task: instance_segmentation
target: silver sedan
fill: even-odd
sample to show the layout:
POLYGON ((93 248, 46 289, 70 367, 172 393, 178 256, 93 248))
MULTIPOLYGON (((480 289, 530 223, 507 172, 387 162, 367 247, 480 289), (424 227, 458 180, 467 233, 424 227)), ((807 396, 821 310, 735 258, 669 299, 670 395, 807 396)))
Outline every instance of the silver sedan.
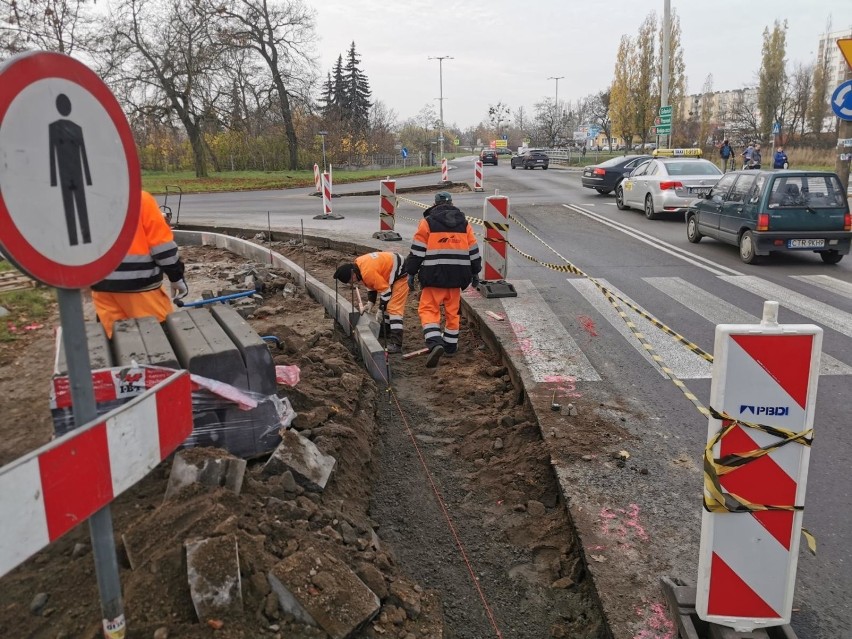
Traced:
POLYGON ((683 213, 696 198, 704 197, 722 176, 720 169, 713 163, 704 159, 684 157, 680 158, 669 157, 649 160, 638 166, 616 189, 616 205, 621 210, 632 208, 643 210, 648 219, 657 219, 667 213, 683 213))

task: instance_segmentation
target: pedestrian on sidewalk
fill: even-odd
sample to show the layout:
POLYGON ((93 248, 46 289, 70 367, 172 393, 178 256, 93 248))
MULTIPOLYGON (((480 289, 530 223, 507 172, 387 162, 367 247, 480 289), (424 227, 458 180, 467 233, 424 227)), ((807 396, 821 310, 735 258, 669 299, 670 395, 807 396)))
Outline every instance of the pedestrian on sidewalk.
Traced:
POLYGON ((105 330, 107 337, 111 338, 115 320, 153 316, 162 323, 173 310, 172 300, 186 297, 188 289, 184 276, 184 265, 179 256, 173 233, 153 196, 142 190, 139 222, 132 242, 127 254, 114 272, 91 287, 93 301, 97 315, 105 330), (162 286, 164 272, 168 278, 171 296, 162 286))
POLYGON ((461 290, 478 283, 478 275, 481 269, 481 256, 472 228, 461 211, 453 205, 451 193, 440 192, 435 195, 435 204, 420 222, 413 239, 410 252, 405 261, 405 270, 408 275, 409 285, 413 287, 414 277, 418 275, 422 289, 418 309, 427 349, 431 350, 425 364, 429 368, 437 367, 442 354, 453 355, 457 352, 460 327, 459 313, 461 290), (441 329, 441 308, 442 304, 444 308, 444 330, 441 329))
POLYGON ((726 138, 721 146, 719 152, 721 160, 721 168, 723 173, 728 171, 729 169, 733 169, 733 151, 727 139, 726 138))
POLYGON ((774 155, 773 162, 773 169, 787 169, 789 165, 788 157, 784 151, 783 147, 778 147, 774 155))
POLYGON ((335 279, 345 284, 363 283, 368 289, 368 301, 374 305, 378 302, 381 320, 381 334, 387 339, 386 346, 388 353, 402 353, 404 312, 409 289, 408 280, 403 268, 404 261, 401 255, 394 252, 372 252, 358 257, 352 262, 344 263, 337 268, 334 274, 335 279))

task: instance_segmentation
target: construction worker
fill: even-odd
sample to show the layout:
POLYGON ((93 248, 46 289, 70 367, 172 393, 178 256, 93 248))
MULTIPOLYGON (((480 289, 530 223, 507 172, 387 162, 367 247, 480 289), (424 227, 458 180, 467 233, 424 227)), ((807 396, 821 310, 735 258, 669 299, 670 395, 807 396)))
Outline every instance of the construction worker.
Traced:
POLYGON ((185 297, 188 291, 184 276, 184 264, 180 259, 172 231, 166 222, 156 201, 150 193, 142 191, 139 224, 128 252, 117 269, 103 280, 92 286, 92 298, 98 317, 103 325, 108 337, 112 336, 114 322, 121 319, 152 316, 162 323, 173 309, 172 300, 185 297), (171 296, 162 288, 163 272, 167 275, 170 284, 171 296))
POLYGON ((438 192, 435 197, 435 206, 429 208, 420 223, 413 239, 410 252, 405 264, 409 287, 413 287, 414 276, 418 275, 422 288, 418 310, 427 347, 430 351, 425 365, 429 368, 435 368, 443 354, 453 355, 457 352, 460 323, 459 311, 461 291, 472 284, 476 285, 481 267, 480 253, 472 228, 461 211, 452 204, 452 195, 447 192, 438 192), (441 305, 444 305, 445 323, 443 333, 441 329, 441 305))
POLYGON ((381 317, 381 333, 387 338, 386 347, 388 353, 402 353, 404 311, 409 289, 408 281, 403 270, 403 257, 395 252, 373 252, 357 257, 353 263, 344 263, 337 268, 333 277, 344 284, 354 284, 361 282, 369 289, 368 300, 372 305, 378 300, 381 317))

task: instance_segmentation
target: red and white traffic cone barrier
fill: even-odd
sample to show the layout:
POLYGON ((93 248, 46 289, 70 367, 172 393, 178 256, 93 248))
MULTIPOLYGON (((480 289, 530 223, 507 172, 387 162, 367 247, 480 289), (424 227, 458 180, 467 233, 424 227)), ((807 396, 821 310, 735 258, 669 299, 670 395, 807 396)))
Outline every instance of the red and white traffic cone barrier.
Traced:
POLYGON ((316 193, 321 193, 321 175, 320 170, 318 164, 314 163, 314 173, 315 187, 316 193))
POLYGON ((486 198, 483 207, 483 221, 485 228, 485 243, 483 249, 483 259, 485 263, 483 277, 478 289, 486 298, 507 297, 516 297, 517 293, 513 285, 505 281, 507 270, 507 261, 509 200, 506 196, 494 195, 486 198))
POLYGON ((344 219, 344 216, 332 214, 332 187, 330 174, 327 171, 321 174, 322 184, 322 191, 323 213, 320 215, 314 216, 314 219, 344 219))
POLYGON ((448 162, 446 158, 441 159, 441 164, 442 182, 446 183, 449 181, 448 174, 448 162))
POLYGON ((394 230, 395 224, 395 213, 397 204, 396 193, 396 181, 388 179, 380 181, 380 228, 379 232, 373 234, 374 238, 386 241, 401 241, 401 235, 394 230))
POLYGON ((483 192, 483 165, 481 161, 477 160, 474 164, 474 192, 483 192))

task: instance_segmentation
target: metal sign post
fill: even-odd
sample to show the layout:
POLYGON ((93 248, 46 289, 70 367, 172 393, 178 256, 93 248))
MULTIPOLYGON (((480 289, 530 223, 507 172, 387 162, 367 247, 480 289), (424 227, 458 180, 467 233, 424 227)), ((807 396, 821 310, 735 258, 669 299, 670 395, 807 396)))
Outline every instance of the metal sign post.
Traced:
MULTIPOLYGON (((97 417, 80 290, 107 277, 124 258, 135 234, 140 212, 141 178, 134 140, 122 109, 104 82, 85 65, 65 55, 37 51, 14 56, 0 67, 0 156, 0 251, 21 270, 37 280, 57 288, 76 428, 83 426, 97 417)), ((103 632, 108 639, 123 639, 126 631, 110 509, 106 505, 90 517, 90 531, 103 615, 103 632)))

